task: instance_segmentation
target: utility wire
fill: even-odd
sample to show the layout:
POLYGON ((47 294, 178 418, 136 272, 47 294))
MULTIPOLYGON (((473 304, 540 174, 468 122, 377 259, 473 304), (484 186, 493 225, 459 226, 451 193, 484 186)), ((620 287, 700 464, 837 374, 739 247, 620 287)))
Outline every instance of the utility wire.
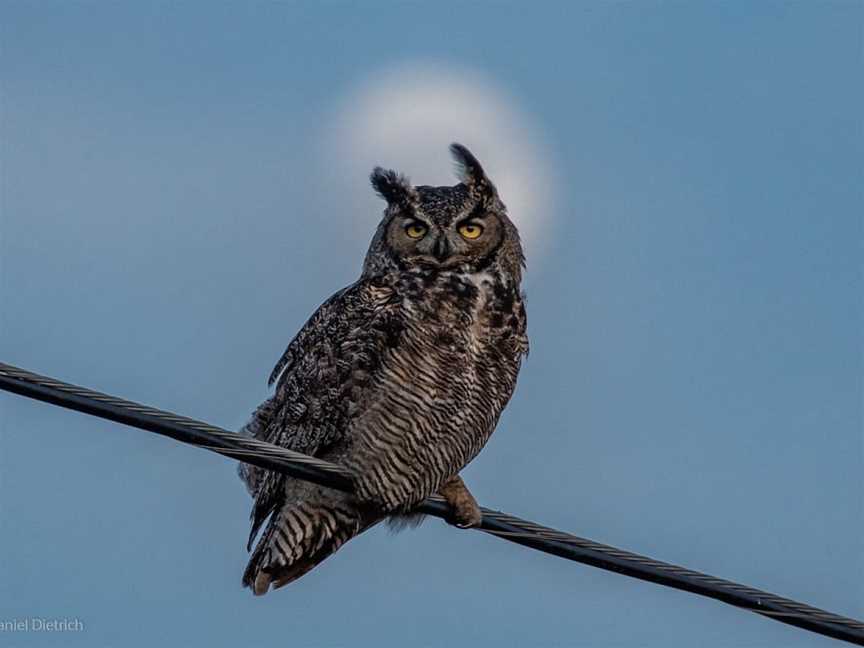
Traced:
MULTIPOLYGON (((509 541, 567 559, 718 600, 805 630, 864 646, 864 623, 816 608, 770 593, 581 538, 497 511, 483 508, 482 524, 476 529, 509 541)), ((350 473, 343 467, 198 421, 39 375, 4 363, 0 363, 0 389, 41 401, 156 433, 251 464, 347 492, 352 492, 354 487, 350 473)), ((447 519, 448 507, 442 497, 432 496, 418 507, 419 512, 447 519)))

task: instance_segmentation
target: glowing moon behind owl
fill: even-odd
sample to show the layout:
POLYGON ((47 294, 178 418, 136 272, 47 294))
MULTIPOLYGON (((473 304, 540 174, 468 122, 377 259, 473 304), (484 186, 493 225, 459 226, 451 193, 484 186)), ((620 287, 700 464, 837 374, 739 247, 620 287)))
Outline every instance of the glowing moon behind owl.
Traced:
MULTIPOLYGON (((357 208, 377 203, 368 186, 368 174, 375 165, 403 170, 415 184, 448 185, 453 183, 448 145, 455 141, 465 144, 473 151, 495 183, 512 219, 520 230, 530 268, 536 268, 543 246, 553 229, 553 186, 551 155, 527 117, 517 107, 517 103, 485 78, 475 72, 427 65, 409 65, 378 72, 362 81, 349 91, 327 127, 325 152, 328 179, 345 187, 357 208)), ((363 227, 370 227, 365 211, 357 209, 364 218, 363 227)))

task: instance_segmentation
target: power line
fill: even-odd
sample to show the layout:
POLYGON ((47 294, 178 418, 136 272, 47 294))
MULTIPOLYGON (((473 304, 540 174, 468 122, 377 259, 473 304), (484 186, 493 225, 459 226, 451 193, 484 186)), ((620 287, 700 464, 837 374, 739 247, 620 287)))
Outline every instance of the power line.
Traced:
MULTIPOLYGON (((601 544, 483 507, 483 521, 477 529, 506 540, 567 559, 718 600, 805 630, 864 646, 864 623, 760 590, 601 544)), ((0 363, 0 389, 41 401, 156 433, 248 463, 347 492, 354 490, 351 474, 343 467, 198 421, 36 374, 4 363, 0 363)), ((447 518, 448 506, 440 496, 432 496, 419 506, 417 511, 441 518, 447 518)))

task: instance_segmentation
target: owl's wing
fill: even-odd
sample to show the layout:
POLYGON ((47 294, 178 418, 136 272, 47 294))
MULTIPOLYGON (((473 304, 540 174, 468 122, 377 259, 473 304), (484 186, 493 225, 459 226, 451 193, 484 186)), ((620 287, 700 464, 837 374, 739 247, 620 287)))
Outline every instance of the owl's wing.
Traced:
MULTIPOLYGON (((275 394, 258 408, 243 431, 258 439, 313 456, 321 456, 340 446, 347 429, 347 419, 357 408, 386 347, 398 333, 401 315, 399 304, 392 297, 392 290, 361 281, 338 292, 320 306, 290 343, 271 374, 270 382, 278 382, 275 394)), ((250 544, 261 524, 285 499, 285 475, 241 463, 239 473, 254 498, 250 544)))

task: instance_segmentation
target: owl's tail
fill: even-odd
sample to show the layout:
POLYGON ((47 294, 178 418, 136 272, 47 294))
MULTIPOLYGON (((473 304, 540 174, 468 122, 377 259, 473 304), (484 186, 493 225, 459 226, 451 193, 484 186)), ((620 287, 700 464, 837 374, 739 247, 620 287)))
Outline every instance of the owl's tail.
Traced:
POLYGON ((264 532, 251 556, 243 577, 243 585, 250 588, 256 596, 264 594, 271 588, 276 589, 298 579, 340 548, 346 542, 374 524, 378 520, 362 512, 349 497, 339 492, 316 489, 301 501, 286 503, 272 515, 264 532))

